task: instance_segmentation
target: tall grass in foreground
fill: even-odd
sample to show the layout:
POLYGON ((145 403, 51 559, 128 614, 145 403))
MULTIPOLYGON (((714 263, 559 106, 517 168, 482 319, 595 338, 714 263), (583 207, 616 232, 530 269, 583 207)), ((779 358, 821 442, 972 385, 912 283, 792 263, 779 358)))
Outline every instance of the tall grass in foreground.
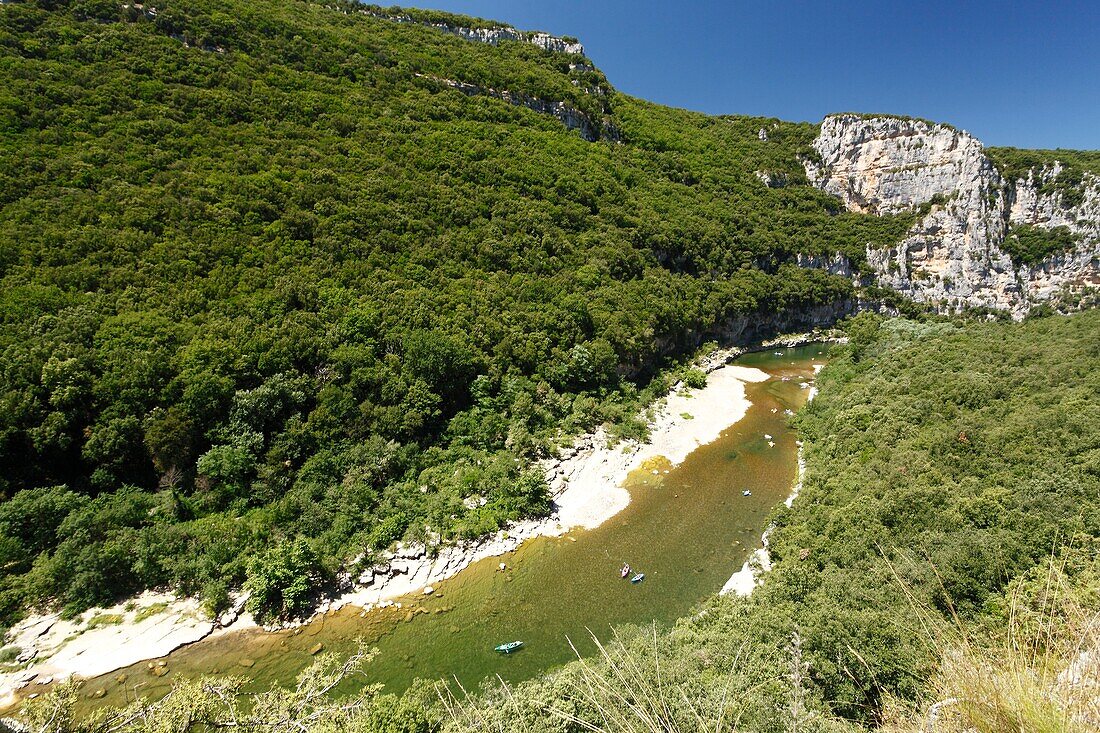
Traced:
MULTIPOLYGON (((940 665, 926 686, 922 702, 887 697, 878 733, 1095 733, 1100 730, 1100 542, 1091 547, 1064 550, 1060 560, 1042 564, 1011 583, 1006 594, 978 618, 946 626, 940 612, 914 602, 913 610, 939 652, 940 665)), ((832 718, 811 681, 797 632, 783 650, 772 648, 771 664, 759 664, 763 646, 744 644, 721 670, 678 664, 655 628, 648 637, 597 645, 598 655, 579 659, 568 667, 535 683, 512 687, 502 682, 493 690, 469 696, 465 690, 437 689, 446 712, 445 730, 454 733, 693 733, 720 732, 815 733, 870 730, 854 723, 832 718)))
MULTIPOLYGON (((659 648, 659 632, 653 627, 649 649, 638 643, 624 643, 617 637, 607 646, 592 636, 599 653, 589 659, 578 654, 576 662, 555 675, 541 693, 532 695, 529 687, 515 689, 503 682, 489 695, 470 695, 462 688, 439 687, 438 692, 449 719, 445 727, 451 732, 540 733, 547 731, 589 731, 593 733, 720 733, 760 729, 745 718, 759 718, 759 704, 766 697, 736 670, 752 664, 742 649, 730 666, 735 671, 705 680, 697 672, 681 673, 659 648)), ((801 657, 801 641, 796 633, 786 651, 790 661, 789 671, 781 684, 788 690, 782 705, 768 705, 774 720, 766 729, 793 733, 822 733, 852 729, 847 724, 829 720, 807 708, 805 683, 807 668, 801 657)))
POLYGON ((727 707, 723 704, 712 705, 705 701, 691 698, 682 687, 673 683, 662 673, 661 656, 656 647, 657 628, 653 628, 654 644, 652 654, 640 653, 616 642, 611 649, 593 636, 599 654, 592 660, 577 653, 577 660, 563 675, 562 696, 542 702, 520 698, 503 682, 492 705, 468 695, 460 688, 461 698, 448 688, 440 690, 440 697, 449 715, 452 729, 464 731, 533 731, 543 729, 637 733, 680 733, 684 731, 730 731, 726 715, 727 707))
POLYGON ((1007 623, 1000 629, 986 629, 979 639, 960 624, 956 638, 942 645, 941 667, 929 686, 929 701, 924 710, 901 713, 883 729, 895 733, 1096 733, 1100 728, 1100 562, 1094 557, 1086 568, 1067 575, 1065 564, 1050 563, 1048 567, 1015 585, 1008 595, 1007 623))

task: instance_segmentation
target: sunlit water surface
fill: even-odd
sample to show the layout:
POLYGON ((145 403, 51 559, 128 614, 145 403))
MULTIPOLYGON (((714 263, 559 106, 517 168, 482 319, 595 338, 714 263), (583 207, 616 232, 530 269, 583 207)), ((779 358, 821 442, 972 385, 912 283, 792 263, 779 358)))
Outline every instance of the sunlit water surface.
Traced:
POLYGON ((402 598, 402 607, 363 612, 353 606, 325 615, 296 630, 272 633, 256 630, 233 633, 185 647, 166 657, 168 673, 156 677, 144 662, 87 682, 84 689, 92 705, 119 704, 137 695, 160 697, 176 679, 211 673, 247 676, 252 691, 291 681, 313 658, 309 652, 321 643, 326 651, 350 652, 360 637, 379 650, 365 677, 346 683, 347 693, 366 683, 384 682, 387 691, 401 692, 416 678, 456 679, 469 688, 490 675, 518 682, 576 657, 594 650, 593 636, 608 639, 613 625, 646 623, 669 624, 718 591, 758 545, 770 511, 789 495, 797 473, 797 444, 786 410, 795 411, 806 401, 814 364, 824 363, 826 347, 814 345, 745 355, 734 363, 760 368, 771 376, 768 381, 749 385, 750 411, 712 443, 697 449, 675 468, 658 459, 635 472, 627 482, 632 498, 629 507, 596 529, 529 541, 511 553, 479 562, 436 586, 436 595, 402 598), (647 577, 635 586, 620 578, 619 570, 625 561, 647 577), (524 648, 508 656, 492 651, 495 644, 522 639, 524 648))

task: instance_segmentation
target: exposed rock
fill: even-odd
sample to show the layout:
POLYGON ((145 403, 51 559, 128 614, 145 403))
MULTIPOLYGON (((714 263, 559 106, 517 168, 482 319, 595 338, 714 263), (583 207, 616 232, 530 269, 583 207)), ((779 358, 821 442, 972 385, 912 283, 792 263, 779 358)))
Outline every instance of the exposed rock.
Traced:
POLYGON ((538 31, 522 31, 510 26, 498 26, 473 28, 444 23, 434 23, 417 20, 406 14, 393 14, 366 9, 361 12, 365 14, 399 23, 407 23, 424 25, 462 38, 469 41, 497 45, 503 42, 519 42, 531 44, 546 51, 580 55, 584 55, 584 46, 575 40, 562 38, 538 31))
POLYGON ((857 284, 862 284, 862 279, 858 271, 846 256, 838 252, 831 255, 817 255, 797 254, 795 263, 800 267, 823 270, 831 274, 850 278, 857 284))
POLYGON ((1029 171, 1028 178, 1015 181, 1010 189, 1009 222, 1049 229, 1064 227, 1079 238, 1074 250, 1054 254, 1040 263, 1021 272, 1021 279, 1026 285, 1028 298, 1033 301, 1049 300, 1068 288, 1084 286, 1100 287, 1100 186, 1100 178, 1087 171, 1083 176, 1081 186, 1081 201, 1071 206, 1066 205, 1063 194, 1056 189, 1043 194, 1043 189, 1057 178, 1062 169, 1057 162, 1052 166, 1029 171))
MULTIPOLYGON (((423 78, 429 78, 469 95, 489 96, 557 118, 568 128, 579 131, 587 141, 604 140, 616 142, 620 139, 619 132, 609 119, 593 119, 590 115, 563 101, 547 100, 519 92, 492 89, 471 83, 417 74, 423 78)), ((469 41, 494 45, 506 42, 517 42, 531 44, 549 52, 564 53, 583 58, 584 48, 577 40, 557 37, 540 31, 522 31, 509 26, 469 27, 446 23, 439 23, 417 20, 407 14, 368 8, 360 11, 364 14, 398 23, 424 25, 469 41)), ((585 59, 574 59, 568 65, 572 85, 579 87, 586 83, 582 75, 596 69, 585 59)), ((586 86, 581 90, 586 94, 599 98, 604 113, 609 111, 606 105, 609 89, 602 86, 586 86)))
POLYGON ((395 550, 395 557, 403 559, 417 559, 423 557, 426 553, 426 548, 422 545, 414 544, 406 545, 403 543, 398 543, 395 550))
MULTIPOLYGON (((770 188, 782 188, 788 186, 788 176, 784 173, 779 173, 763 170, 758 170, 754 173, 760 181, 770 188)), ((764 132, 762 127, 761 132, 764 132)))
POLYGON ((248 598, 247 594, 239 594, 234 598, 229 608, 218 617, 217 624, 220 628, 225 628, 232 625, 239 619, 248 598))
POLYGON ((969 134, 944 125, 909 119, 839 115, 826 118, 814 146, 821 161, 804 161, 808 177, 816 186, 839 197, 850 211, 882 215, 925 209, 904 240, 886 249, 867 249, 867 261, 878 283, 895 289, 918 301, 931 303, 944 312, 969 307, 988 307, 1006 310, 1021 318, 1036 301, 1047 300, 1068 286, 1100 283, 1100 186, 1095 176, 1086 175, 1083 203, 1066 210, 1055 197, 1038 194, 1044 176, 1058 175, 1056 169, 1034 172, 1025 180, 1007 183, 986 155, 980 142, 969 134), (1036 266, 1015 267, 1002 246, 1010 223, 1026 223, 1042 227, 1066 226, 1081 237, 1072 252, 1056 254, 1036 266))
MULTIPOLYGON (((0 730, 9 731, 12 733, 29 733, 31 729, 24 723, 14 718, 8 717, 0 718, 0 730)), ((0 4, 2 4, 4 0, 0 0, 0 4)))
MULTIPOLYGON (((79 619, 63 620, 55 614, 31 617, 14 625, 8 632, 9 639, 22 649, 25 657, 34 659, 31 669, 0 674, 0 699, 10 699, 31 680, 64 679, 72 675, 88 678, 99 676, 144 660, 163 657, 175 649, 207 637, 215 628, 215 620, 204 617, 198 599, 177 599, 173 594, 147 591, 131 601, 87 612, 86 619, 98 615, 117 616, 123 619, 122 623, 89 627, 79 619)), ((151 669, 167 669, 152 663, 151 669)))
POLYGON ((459 91, 468 96, 489 96, 517 106, 522 106, 539 113, 555 117, 568 129, 579 131, 582 137, 591 143, 601 139, 616 142, 621 138, 618 129, 608 120, 595 121, 585 113, 562 101, 547 100, 522 93, 495 89, 461 81, 417 73, 418 77, 435 82, 459 91))

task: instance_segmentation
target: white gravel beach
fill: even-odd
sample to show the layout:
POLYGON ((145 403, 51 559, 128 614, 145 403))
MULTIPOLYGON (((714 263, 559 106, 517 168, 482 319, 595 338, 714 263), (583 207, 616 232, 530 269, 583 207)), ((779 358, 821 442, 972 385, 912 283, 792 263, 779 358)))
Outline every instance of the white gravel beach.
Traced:
MULTIPOLYGON (((750 407, 745 384, 767 380, 768 375, 759 369, 727 365, 709 372, 706 387, 690 391, 680 383, 656 408, 648 442, 627 441, 610 447, 602 430, 579 439, 557 459, 543 464, 554 496, 554 511, 547 519, 519 523, 482 541, 444 547, 432 556, 422 547, 400 545, 350 591, 321 605, 320 614, 349 604, 366 608, 392 604, 397 598, 417 592, 453 576, 474 561, 508 552, 534 536, 559 536, 570 530, 595 528, 628 506, 631 497, 623 485, 629 473, 651 459, 662 456, 675 465, 699 446, 716 440, 724 429, 740 420, 750 407)), ((22 687, 78 676, 94 677, 140 662, 165 656, 173 650, 211 636, 256 626, 250 614, 235 612, 216 620, 204 617, 195 599, 179 599, 167 594, 146 593, 132 601, 107 609, 93 609, 74 620, 63 620, 56 614, 31 616, 11 629, 7 638, 31 664, 21 671, 0 675, 0 707, 13 703, 22 687), (87 623, 98 616, 112 621, 106 624, 87 623)))

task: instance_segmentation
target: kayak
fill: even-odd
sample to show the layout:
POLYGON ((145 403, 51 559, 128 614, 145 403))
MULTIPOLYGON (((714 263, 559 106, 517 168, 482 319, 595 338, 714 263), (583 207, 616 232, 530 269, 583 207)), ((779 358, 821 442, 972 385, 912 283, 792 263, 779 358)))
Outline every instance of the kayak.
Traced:
POLYGON ((507 654, 516 650, 523 646, 523 641, 513 641, 508 643, 502 644, 495 647, 495 651, 507 654))
POLYGON ((645 573, 640 573, 633 576, 630 580, 631 583, 638 583, 645 579, 645 573))

